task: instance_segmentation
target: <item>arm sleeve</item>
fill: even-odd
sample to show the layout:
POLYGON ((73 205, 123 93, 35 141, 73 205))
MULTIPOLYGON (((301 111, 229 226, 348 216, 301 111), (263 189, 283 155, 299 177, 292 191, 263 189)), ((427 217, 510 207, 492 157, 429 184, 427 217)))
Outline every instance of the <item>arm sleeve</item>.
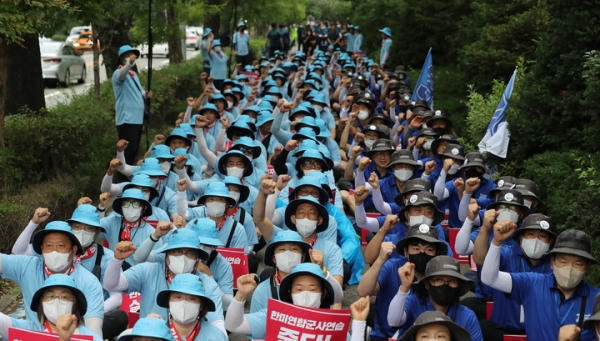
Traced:
POLYGON ((275 188, 275 192, 267 197, 266 205, 265 216, 270 220, 276 225, 279 223, 275 223, 273 220, 275 213, 276 206, 277 200, 279 197, 280 193, 281 192, 276 189, 275 188))
POLYGON ((175 170, 179 177, 179 179, 186 179, 187 181, 187 190, 193 193, 198 193, 199 190, 196 182, 191 180, 185 169, 185 168, 180 170, 175 167, 175 170))
POLYGON ((406 313, 404 309, 405 308, 406 298, 408 297, 408 293, 404 293, 399 290, 390 303, 390 307, 387 318, 388 320, 388 324, 393 327, 398 327, 403 326, 407 319, 406 313))
POLYGON ((481 271, 481 279, 483 283, 495 289, 503 292, 509 294, 512 292, 512 279, 510 274, 499 270, 501 255, 501 248, 491 243, 481 271))
POLYGON ((274 169, 276 173, 276 174, 280 175, 287 174, 288 170, 286 162, 289 152, 284 148, 279 155, 275 160, 274 169))
POLYGON ((85 326, 89 329, 96 333, 97 335, 102 336, 102 332, 103 318, 99 317, 91 317, 85 319, 85 326))
POLYGON ((177 212, 185 217, 188 212, 188 207, 187 196, 186 192, 178 191, 177 192, 177 212))
POLYGON ((206 141, 204 134, 204 132, 202 129, 196 128, 195 131, 197 139, 197 143, 199 151, 201 155, 207 162, 210 167, 214 168, 216 165, 216 159, 217 159, 216 155, 209 150, 206 141))
MULTIPOLYGON (((342 108, 340 111, 340 118, 344 118, 348 117, 349 109, 350 108, 342 108)), ((340 97, 341 99, 342 98, 341 94, 340 93, 340 97)), ((339 103, 340 102, 342 101, 340 98, 339 103)))
POLYGON ((224 151, 226 129, 222 127, 219 132, 216 139, 215 143, 216 147, 216 150, 221 152, 224 151))
POLYGON ((109 298, 104 301, 104 311, 105 313, 116 309, 119 308, 122 302, 122 294, 120 293, 111 293, 109 298))
POLYGON ((342 288, 337 279, 335 279, 328 271, 326 279, 332 286, 334 294, 334 304, 338 303, 342 303, 344 295, 343 289, 342 288))
POLYGON ((155 262, 155 258, 152 252, 153 248, 157 244, 149 237, 145 239, 142 243, 137 249, 134 254, 134 261, 139 264, 145 262, 155 262))
POLYGON ((111 194, 113 196, 120 196, 122 193, 121 187, 119 185, 115 184, 112 183, 113 176, 110 176, 105 174, 102 181, 101 188, 101 192, 107 192, 111 194))
POLYGON ((468 208, 472 194, 468 194, 463 192, 463 194, 459 205, 458 216, 459 220, 463 221, 467 219, 468 215, 468 208))
MULTIPOLYGON (((357 168, 356 171, 355 184, 355 188, 359 187, 360 186, 367 186, 368 184, 366 182, 364 174, 364 171, 359 171, 361 170, 357 168)), ((359 158, 360 157, 357 157, 357 161, 359 158)), ((372 187, 368 186, 369 189, 372 187)), ((372 190, 368 191, 371 192, 371 191, 372 190)))
POLYGON ((472 254, 474 249, 474 245, 470 238, 472 226, 473 226, 473 222, 467 218, 464 222, 460 230, 457 235, 455 242, 455 248, 456 252, 460 255, 468 255, 472 254))
POLYGON ((30 240, 32 235, 35 230, 39 225, 34 223, 31 220, 23 231, 19 236, 12 249, 12 254, 29 255, 33 255, 33 254, 29 245, 30 240))
POLYGON ((239 302, 234 298, 229 307, 225 319, 225 329, 233 333, 246 334, 251 334, 251 329, 249 324, 247 320, 244 315, 244 306, 245 302, 239 302))
POLYGON ((8 338, 8 331, 12 326, 12 321, 10 317, 2 313, 0 313, 0 335, 5 336, 7 340, 8 338))
POLYGON ((227 332, 225 329, 225 325, 223 320, 219 319, 214 321, 210 323, 217 328, 221 331, 222 331, 225 336, 227 336, 227 332))
POLYGON ((130 70, 132 66, 128 60, 127 62, 119 71, 118 75, 118 80, 122 82, 124 81, 126 76, 130 70))
POLYGON ((355 205, 355 211, 356 223, 358 227, 363 228, 376 233, 380 229, 379 222, 376 218, 371 218, 367 217, 363 205, 355 205))
POLYGON ((121 273, 121 267, 124 260, 118 260, 114 258, 109 262, 106 268, 105 273, 103 280, 103 285, 104 289, 110 292, 123 292, 127 291, 128 287, 128 281, 124 274, 121 273))
POLYGON ((448 198, 449 197, 449 193, 445 186, 447 173, 443 169, 440 173, 438 180, 435 185, 434 191, 434 195, 437 197, 438 201, 444 200, 448 198))
POLYGON ((191 116, 193 108, 192 106, 188 106, 186 110, 182 121, 185 123, 190 123, 191 116))
POLYGON ((372 190, 371 193, 375 208, 383 215, 392 214, 392 210, 390 205, 388 204, 390 203, 385 202, 383 198, 379 187, 377 190, 372 190))
POLYGON ((365 340, 365 335, 366 321, 361 321, 353 320, 352 323, 351 331, 352 329, 351 341, 361 341, 365 340))

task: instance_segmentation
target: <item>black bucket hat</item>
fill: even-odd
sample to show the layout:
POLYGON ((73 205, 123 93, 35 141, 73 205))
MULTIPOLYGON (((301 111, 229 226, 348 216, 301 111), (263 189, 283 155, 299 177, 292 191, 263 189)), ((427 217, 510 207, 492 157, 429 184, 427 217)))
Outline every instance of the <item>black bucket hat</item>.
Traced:
POLYGON ((406 222, 405 212, 407 212, 412 206, 429 205, 433 207, 435 213, 434 214, 432 225, 434 226, 441 223, 444 219, 445 214, 437 208, 437 198, 432 193, 425 191, 421 191, 412 195, 407 202, 398 213, 398 216, 401 222, 406 222))
POLYGON ((404 186, 404 191, 394 197, 395 203, 400 207, 404 206, 404 196, 411 193, 423 191, 431 192, 432 188, 432 184, 429 180, 421 178, 414 178, 416 179, 411 179, 406 182, 404 186))
POLYGON ((579 256, 588 259, 594 264, 600 264, 591 254, 591 240, 589 235, 582 231, 574 229, 569 229, 562 232, 557 238, 553 249, 546 254, 554 254, 561 253, 579 256))
POLYGON ((463 296, 474 287, 473 281, 460 273, 460 265, 458 261, 452 257, 444 255, 440 255, 431 259, 427 264, 424 276, 422 279, 413 285, 419 292, 426 292, 425 283, 430 277, 437 276, 451 276, 459 279, 462 282, 459 284, 460 290, 459 296, 463 296))
POLYGON ((449 142, 449 144, 456 144, 458 143, 457 139, 454 135, 448 134, 444 134, 432 142, 431 146, 431 150, 436 157, 438 155, 438 151, 439 144, 443 141, 449 142))
POLYGON ((452 125, 452 123, 448 115, 445 111, 439 110, 435 110, 433 113, 433 114, 430 121, 428 121, 427 126, 430 127, 431 127, 431 123, 436 120, 442 120, 446 121, 447 125, 447 127, 451 127, 452 125))
POLYGON ((495 197, 498 191, 499 192, 503 190, 511 189, 515 189, 517 178, 510 176, 502 176, 504 177, 500 177, 496 183, 496 187, 488 192, 488 197, 495 197))
POLYGON ((391 122, 384 114, 378 113, 375 114, 370 116, 369 119, 369 124, 372 124, 373 121, 378 119, 383 120, 384 124, 384 125, 389 127, 391 124, 391 122))
POLYGON ((508 205, 517 206, 521 208, 523 216, 525 217, 529 214, 530 210, 527 206, 524 205, 523 198, 520 192, 516 190, 512 189, 502 190, 499 194, 499 199, 489 204, 486 208, 486 210, 495 209, 500 205, 508 205))
POLYGON ((368 132, 369 131, 373 131, 377 133, 378 135, 378 139, 384 138, 383 137, 384 134, 381 128, 381 126, 375 125, 368 125, 364 127, 363 132, 364 133, 368 132))
POLYGON ((409 243, 414 239, 418 239, 430 244, 437 246, 438 255, 443 255, 447 254, 448 248, 447 244, 439 240, 437 231, 435 227, 430 226, 426 224, 421 224, 417 225, 414 225, 408 228, 407 236, 399 241, 396 245, 396 250, 400 255, 404 256, 404 248, 408 247, 409 243))
MULTIPOLYGON (((458 144, 451 143, 446 146, 444 152, 437 154, 438 157, 443 159, 444 158, 450 158, 462 161, 464 162, 465 158, 464 153, 464 147, 458 144)), ((432 151, 437 150, 437 148, 433 149, 433 144, 439 140, 435 140, 432 144, 432 151)))
POLYGON ((439 137, 439 133, 438 135, 432 128, 422 128, 420 132, 419 137, 428 136, 434 137, 435 138, 439 137))
POLYGON ((555 240, 557 236, 555 232, 554 233, 555 227, 552 222, 551 218, 540 213, 535 213, 527 216, 523 221, 520 228, 514 232, 513 237, 515 240, 519 240, 519 239, 526 230, 542 230, 552 235, 555 240))
POLYGON ((427 101, 420 99, 416 101, 409 104, 408 107, 410 110, 414 112, 416 108, 417 109, 426 110, 431 110, 427 101))
POLYGON ((410 165, 416 168, 420 166, 418 162, 414 160, 414 157, 412 152, 406 149, 399 149, 401 150, 397 150, 392 154, 390 163, 385 167, 389 169, 393 166, 397 164, 405 164, 410 165))
POLYGON ((539 193, 537 184, 533 181, 528 179, 520 178, 521 179, 516 179, 515 184, 515 189, 519 191, 524 196, 531 196, 535 198, 539 201, 541 202, 537 194, 539 193))
POLYGON ((380 139, 376 140, 372 147, 368 152, 367 150, 366 156, 370 158, 373 152, 389 152, 393 153, 396 149, 394 147, 392 143, 389 139, 380 139))
POLYGON ((461 170, 468 167, 480 167, 484 169, 484 173, 489 171, 485 164, 485 160, 484 155, 478 152, 471 152, 467 154, 466 153, 465 160, 462 166, 460 166, 459 170, 461 170))
POLYGON ((472 337, 468 331, 454 322, 452 319, 443 313, 438 311, 425 311, 417 318, 413 326, 410 327, 398 341, 413 341, 416 334, 421 327, 431 324, 439 324, 443 325, 449 329, 451 336, 451 340, 472 341, 472 337))
POLYGON ((583 325, 583 329, 592 329, 595 327, 595 323, 600 321, 600 294, 597 294, 594 301, 593 311, 593 315, 584 321, 583 325))

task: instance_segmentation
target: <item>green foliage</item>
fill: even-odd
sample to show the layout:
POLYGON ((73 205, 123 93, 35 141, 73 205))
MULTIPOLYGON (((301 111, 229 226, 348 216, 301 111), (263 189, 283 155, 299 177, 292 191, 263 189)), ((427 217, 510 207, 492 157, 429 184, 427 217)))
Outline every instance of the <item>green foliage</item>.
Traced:
POLYGON ((24 36, 30 34, 37 34, 40 28, 46 25, 52 13, 59 10, 70 10, 70 6, 68 2, 63 0, 11 0, 7 1, 0 1, 0 38, 6 39, 7 43, 16 43, 21 44, 24 36))
POLYGON ((53 35, 51 39, 54 41, 58 41, 62 42, 66 40, 67 36, 67 35, 60 34, 57 34, 53 35))
POLYGON ((351 16, 353 11, 351 5, 352 5, 349 1, 339 0, 309 0, 306 6, 307 10, 307 14, 313 15, 319 20, 343 21, 347 21, 351 16))
MULTIPOLYGON (((307 4, 308 0, 297 0, 293 1, 281 0, 271 0, 267 1, 242 1, 238 1, 238 21, 243 19, 248 21, 248 25, 252 27, 260 26, 272 22, 288 24, 299 22, 306 17, 307 4)), ((232 15, 231 6, 225 8, 221 12, 222 17, 229 23, 232 15)))

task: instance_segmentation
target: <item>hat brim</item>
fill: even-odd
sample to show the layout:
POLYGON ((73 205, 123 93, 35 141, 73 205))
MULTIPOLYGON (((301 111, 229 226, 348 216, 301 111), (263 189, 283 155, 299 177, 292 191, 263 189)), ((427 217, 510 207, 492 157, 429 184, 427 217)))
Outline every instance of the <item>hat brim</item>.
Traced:
POLYGON ((165 140, 165 145, 169 146, 171 141, 175 138, 179 138, 184 140, 186 144, 186 146, 190 147, 192 145, 192 141, 187 137, 187 134, 184 138, 184 136, 176 135, 169 135, 165 140))
POLYGON ((561 253, 579 256, 589 260, 594 264, 600 264, 591 254, 585 251, 577 249, 565 247, 563 248, 555 248, 546 253, 546 255, 552 255, 556 254, 561 253))
POLYGON ((153 211, 152 206, 147 200, 138 198, 123 197, 119 197, 113 201, 113 211, 121 215, 123 215, 122 208, 122 202, 127 199, 137 200, 144 204, 146 207, 146 209, 142 215, 142 217, 146 217, 151 216, 153 211))
POLYGON ((85 315, 87 311, 87 300, 85 296, 82 291, 77 288, 69 286, 61 285, 52 285, 48 286, 43 286, 36 291, 31 301, 30 308, 33 311, 37 311, 38 308, 41 301, 42 296, 46 289, 57 287, 61 287, 68 288, 76 298, 76 303, 78 306, 81 316, 85 315))
POLYGON ((324 278, 317 276, 311 272, 305 271, 297 271, 299 272, 292 273, 285 277, 282 281, 279 288, 279 297, 281 301, 289 303, 293 302, 290 291, 294 278, 305 275, 310 275, 316 277, 321 282, 322 288, 327 291, 327 294, 322 302, 322 304, 329 306, 334 305, 334 294, 333 289, 330 283, 324 278))
MULTIPOLYGON (((455 155, 450 152, 451 153, 447 153, 446 151, 441 153, 435 154, 439 157, 451 158, 454 159, 459 160, 464 162, 465 157, 459 154, 455 155)), ((432 147, 432 152, 433 150, 433 145, 432 147)))
MULTIPOLYGON (((204 194, 204 195, 200 197, 197 201, 197 204, 200 205, 204 205, 208 197, 216 197, 225 198, 227 202, 228 205, 236 205, 236 203, 234 199, 228 196, 219 195, 213 194, 204 194)), ((241 199, 241 194, 240 197, 241 199)))
POLYGON ((307 203, 317 206, 319 213, 319 217, 323 218, 323 222, 319 225, 317 227, 315 232, 317 233, 325 231, 328 227, 329 223, 329 214, 326 208, 322 205, 310 200, 306 199, 295 199, 290 202, 286 208, 285 213, 285 224, 290 230, 297 231, 295 224, 293 224, 291 220, 291 216, 294 215, 296 210, 299 205, 307 203))
POLYGON ((301 172, 301 164, 304 159, 315 159, 320 161, 322 169, 320 170, 323 172, 329 171, 330 167, 329 163, 325 160, 325 157, 320 158, 310 157, 305 157, 303 153, 301 156, 299 156, 296 162, 295 167, 298 172, 301 172))
POLYGON ((237 186, 240 191, 240 197, 237 203, 242 203, 246 201, 248 199, 250 191, 248 187, 244 185, 242 185, 235 183, 230 183, 224 182, 226 186, 227 185, 232 185, 237 186))
POLYGON ((206 237, 199 236, 199 238, 200 244, 213 246, 222 247, 224 246, 223 242, 221 242, 221 240, 216 238, 206 237))
POLYGON ((156 302, 158 306, 169 309, 169 298, 171 293, 181 293, 194 296, 200 297, 202 300, 202 306, 208 306, 208 311, 213 312, 216 310, 215 303, 208 297, 198 292, 191 290, 172 290, 168 289, 162 291, 157 295, 156 302))
POLYGON ((304 257, 304 262, 310 262, 309 250, 313 248, 310 244, 302 242, 302 243, 295 241, 280 241, 278 242, 271 243, 266 247, 264 255, 264 264, 268 266, 276 267, 276 265, 273 261, 275 250, 278 244, 287 243, 294 243, 299 244, 302 248, 304 257))
POLYGON ((132 49, 125 51, 120 54, 119 53, 118 60, 120 61, 122 56, 127 53, 129 52, 133 52, 136 56, 136 58, 139 58, 140 56, 140 51, 136 49, 132 49))
POLYGON ((250 146, 242 144, 236 144, 238 145, 233 145, 231 149, 235 150, 239 150, 240 146, 249 147, 253 149, 253 159, 255 159, 261 156, 262 150, 260 147, 261 146, 250 146))
POLYGON ((489 172, 489 170, 486 166, 486 165, 480 162, 470 162, 466 164, 459 167, 459 170, 463 170, 464 168, 473 167, 479 167, 483 168, 485 173, 489 172))
POLYGON ((241 157, 243 161, 245 164, 245 168, 243 176, 244 177, 250 176, 253 172, 253 167, 252 163, 249 158, 244 155, 244 154, 240 152, 238 153, 226 153, 222 155, 219 159, 218 164, 218 169, 221 174, 226 175, 227 175, 226 164, 228 158, 232 156, 236 156, 241 157))
POLYGON ((297 131, 299 131, 302 127, 306 127, 310 128, 314 130, 316 135, 320 135, 318 134, 322 131, 321 130, 318 126, 314 125, 310 125, 305 123, 300 122, 293 128, 297 131))
POLYGON ((83 255, 84 251, 79 241, 74 234, 65 231, 59 230, 51 230, 44 229, 37 232, 33 237, 32 241, 32 245, 33 249, 37 254, 42 255, 42 250, 41 246, 43 242, 45 236, 51 233, 62 233, 67 235, 71 241, 72 245, 77 246, 77 250, 76 255, 83 255))
POLYGON ((584 321, 583 325, 583 329, 591 329, 595 327, 595 323, 598 322, 600 322, 600 312, 598 312, 596 313, 584 321))
POLYGON ((319 201, 321 205, 325 205, 328 200, 329 202, 330 196, 325 189, 321 186, 317 186, 310 184, 302 184, 304 185, 299 185, 293 189, 289 196, 291 198, 295 198, 298 190, 299 188, 307 186, 317 187, 319 189, 320 193, 319 197, 319 201))
POLYGON ((427 290, 425 286, 425 282, 426 282, 428 278, 435 276, 448 276, 457 278, 461 280, 460 287, 459 285, 460 291, 459 296, 463 296, 468 292, 475 287, 475 286, 472 280, 466 277, 458 272, 448 269, 441 269, 428 275, 413 285, 417 292, 425 293, 427 290))
POLYGON ((456 140, 442 139, 441 137, 439 138, 434 140, 431 145, 431 150, 433 153, 435 155, 442 154, 437 152, 439 145, 442 141, 445 141, 450 143, 457 142, 456 140))
POLYGON ((446 255, 448 250, 448 245, 438 239, 425 235, 416 235, 414 236, 406 237, 400 240, 396 245, 396 250, 400 255, 404 256, 404 250, 412 239, 418 239, 423 241, 429 244, 436 245, 438 249, 437 250, 437 255, 446 255))
POLYGON ((156 250, 156 252, 161 253, 165 253, 170 250, 186 248, 187 249, 192 249, 197 251, 199 256, 199 260, 207 260, 209 257, 208 253, 201 249, 197 246, 192 244, 182 243, 168 243, 170 244, 165 244, 165 245, 156 250))
POLYGON ((78 218, 76 219, 69 219, 65 221, 68 223, 70 223, 75 222, 91 226, 101 229, 102 232, 106 232, 106 231, 103 226, 89 219, 82 218, 78 218))
POLYGON ((513 234, 512 238, 518 241, 518 240, 526 230, 537 230, 544 231, 551 235, 553 237, 554 241, 550 246, 552 249, 552 245, 556 240, 557 236, 558 235, 549 229, 544 229, 539 226, 540 225, 536 226, 535 225, 533 226, 523 226, 516 230, 513 234))
MULTIPOLYGON (((158 190, 155 190, 157 189, 153 187, 143 186, 138 184, 130 183, 123 187, 123 192, 128 189, 130 188, 134 188, 137 186, 146 188, 150 188, 151 193, 149 199, 150 197, 150 201, 159 196, 158 190)), ((191 161, 189 158, 188 161, 191 161)))
POLYGON ((518 191, 524 196, 529 196, 533 197, 537 200, 538 200, 541 205, 541 199, 533 192, 529 190, 526 189, 514 188, 518 191))
POLYGON ((522 209, 522 213, 525 218, 530 212, 530 209, 526 206, 524 204, 520 204, 515 202, 507 201, 497 201, 490 203, 486 208, 486 210, 495 209, 500 205, 518 206, 522 209))
POLYGON ((421 324, 416 324, 410 327, 398 341, 412 341, 420 328, 427 325, 432 324, 439 324, 443 325, 449 329, 451 336, 452 340, 469 341, 473 340, 469 332, 457 324, 451 321, 433 321, 421 324))
POLYGON ((418 162, 417 162, 412 159, 398 159, 391 162, 385 167, 389 169, 391 167, 392 167, 397 164, 405 164, 410 165, 415 167, 419 167, 420 166, 418 162))
POLYGON ((251 129, 234 126, 233 125, 226 129, 226 134, 227 138, 231 141, 233 141, 233 136, 243 137, 245 136, 249 137, 254 138, 254 134, 251 129))
POLYGON ((390 152, 392 153, 397 150, 396 149, 392 147, 389 148, 385 147, 377 147, 375 148, 370 150, 366 152, 366 156, 370 158, 371 158, 372 153, 377 152, 390 152))

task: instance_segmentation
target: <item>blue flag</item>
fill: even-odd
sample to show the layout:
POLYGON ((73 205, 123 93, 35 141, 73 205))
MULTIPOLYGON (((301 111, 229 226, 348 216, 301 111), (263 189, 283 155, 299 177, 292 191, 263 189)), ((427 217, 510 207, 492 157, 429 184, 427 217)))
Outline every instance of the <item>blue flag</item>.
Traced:
POLYGON ((484 137, 478 145, 481 153, 490 153, 502 158, 506 158, 510 135, 508 128, 508 124, 506 121, 506 113, 509 107, 509 103, 513 90, 517 72, 516 68, 506 87, 503 95, 494 113, 484 137))
POLYGON ((412 102, 420 99, 427 101, 429 107, 433 110, 434 106, 433 95, 434 80, 433 79, 433 66, 431 49, 430 47, 426 58, 414 91, 412 97, 412 102))

